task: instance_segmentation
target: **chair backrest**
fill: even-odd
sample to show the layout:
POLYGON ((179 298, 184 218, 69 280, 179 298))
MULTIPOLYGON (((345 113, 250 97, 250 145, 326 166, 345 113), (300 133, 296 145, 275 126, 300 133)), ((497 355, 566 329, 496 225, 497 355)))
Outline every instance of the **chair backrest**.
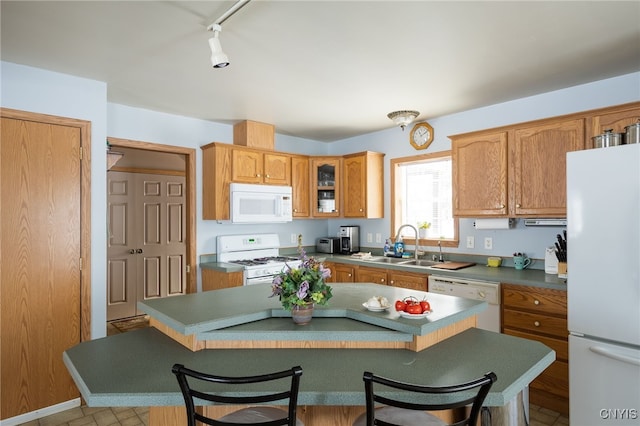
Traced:
POLYGON ((447 410, 463 407, 472 404, 468 416, 452 425, 466 425, 475 426, 484 400, 497 377, 493 372, 486 373, 481 377, 465 383, 447 386, 431 386, 412 384, 382 377, 366 371, 363 376, 365 384, 366 408, 367 426, 380 425, 389 425, 396 426, 375 418, 375 403, 411 410, 430 411, 447 410), (415 393, 431 395, 425 399, 415 393), (395 390, 408 391, 403 393, 393 392, 395 390), (374 392, 374 382, 377 386, 374 392))
POLYGON ((196 426, 196 420, 209 425, 227 425, 232 423, 224 422, 206 417, 196 411, 195 406, 204 404, 197 404, 193 398, 221 404, 241 405, 282 401, 277 405, 286 405, 286 400, 288 400, 287 416, 280 420, 272 420, 253 424, 268 426, 294 426, 296 422, 296 414, 299 385, 302 369, 299 365, 288 370, 253 376, 231 377, 208 374, 189 369, 180 364, 176 364, 172 367, 172 371, 176 376, 185 401, 189 426, 196 426), (225 385, 244 385, 285 379, 290 377, 290 382, 286 389, 278 392, 259 390, 255 388, 251 389, 230 389, 228 393, 216 386, 216 391, 205 391, 207 384, 202 382, 214 383, 225 385), (195 390, 191 386, 188 378, 195 379, 191 381, 200 384, 199 390, 195 390), (230 393, 236 393, 232 397, 230 393))

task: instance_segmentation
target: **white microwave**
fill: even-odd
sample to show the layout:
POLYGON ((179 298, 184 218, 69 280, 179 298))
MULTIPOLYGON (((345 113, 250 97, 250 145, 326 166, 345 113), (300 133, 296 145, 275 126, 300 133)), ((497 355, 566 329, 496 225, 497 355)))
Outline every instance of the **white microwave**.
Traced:
POLYGON ((292 187, 288 186, 281 186, 250 184, 230 183, 230 189, 231 209, 230 214, 232 223, 279 223, 292 221, 292 187))

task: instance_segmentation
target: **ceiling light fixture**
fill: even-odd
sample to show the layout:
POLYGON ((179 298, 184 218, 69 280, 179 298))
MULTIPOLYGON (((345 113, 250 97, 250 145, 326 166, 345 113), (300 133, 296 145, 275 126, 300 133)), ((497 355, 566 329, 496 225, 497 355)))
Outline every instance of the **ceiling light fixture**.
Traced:
POLYGON ((222 30, 220 24, 214 24, 209 27, 213 31, 214 35, 213 37, 209 39, 209 44, 211 51, 211 62, 214 68, 223 68, 229 65, 229 60, 227 56, 222 49, 221 44, 219 38, 219 34, 222 30))
POLYGON ((395 111, 388 114, 387 113, 387 117, 392 120, 395 124, 400 126, 404 132, 405 127, 416 119, 419 114, 419 111, 407 110, 402 110, 400 111, 395 111))
POLYGON ((211 51, 211 62, 214 68, 222 68, 226 67, 230 64, 229 59, 222 49, 219 37, 220 32, 222 31, 221 24, 231 17, 234 14, 251 1, 252 0, 239 0, 221 16, 207 27, 207 31, 213 31, 214 35, 209 40, 209 44, 211 51))

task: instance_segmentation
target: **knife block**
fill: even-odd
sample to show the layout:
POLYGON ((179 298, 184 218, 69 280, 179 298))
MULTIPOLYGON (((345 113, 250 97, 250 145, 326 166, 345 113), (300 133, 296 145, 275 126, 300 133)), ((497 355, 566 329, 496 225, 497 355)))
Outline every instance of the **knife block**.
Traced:
POLYGON ((567 278, 567 273, 568 271, 566 262, 558 262, 558 277, 561 278, 567 278))

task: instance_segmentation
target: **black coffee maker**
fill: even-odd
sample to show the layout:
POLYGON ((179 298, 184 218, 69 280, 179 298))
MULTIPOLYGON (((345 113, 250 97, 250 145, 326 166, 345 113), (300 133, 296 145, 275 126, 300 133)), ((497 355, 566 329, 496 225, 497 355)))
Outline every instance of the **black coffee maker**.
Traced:
POLYGON ((340 250, 342 254, 350 254, 355 252, 359 252, 360 248, 359 235, 359 226, 340 226, 339 230, 340 246, 340 250))

